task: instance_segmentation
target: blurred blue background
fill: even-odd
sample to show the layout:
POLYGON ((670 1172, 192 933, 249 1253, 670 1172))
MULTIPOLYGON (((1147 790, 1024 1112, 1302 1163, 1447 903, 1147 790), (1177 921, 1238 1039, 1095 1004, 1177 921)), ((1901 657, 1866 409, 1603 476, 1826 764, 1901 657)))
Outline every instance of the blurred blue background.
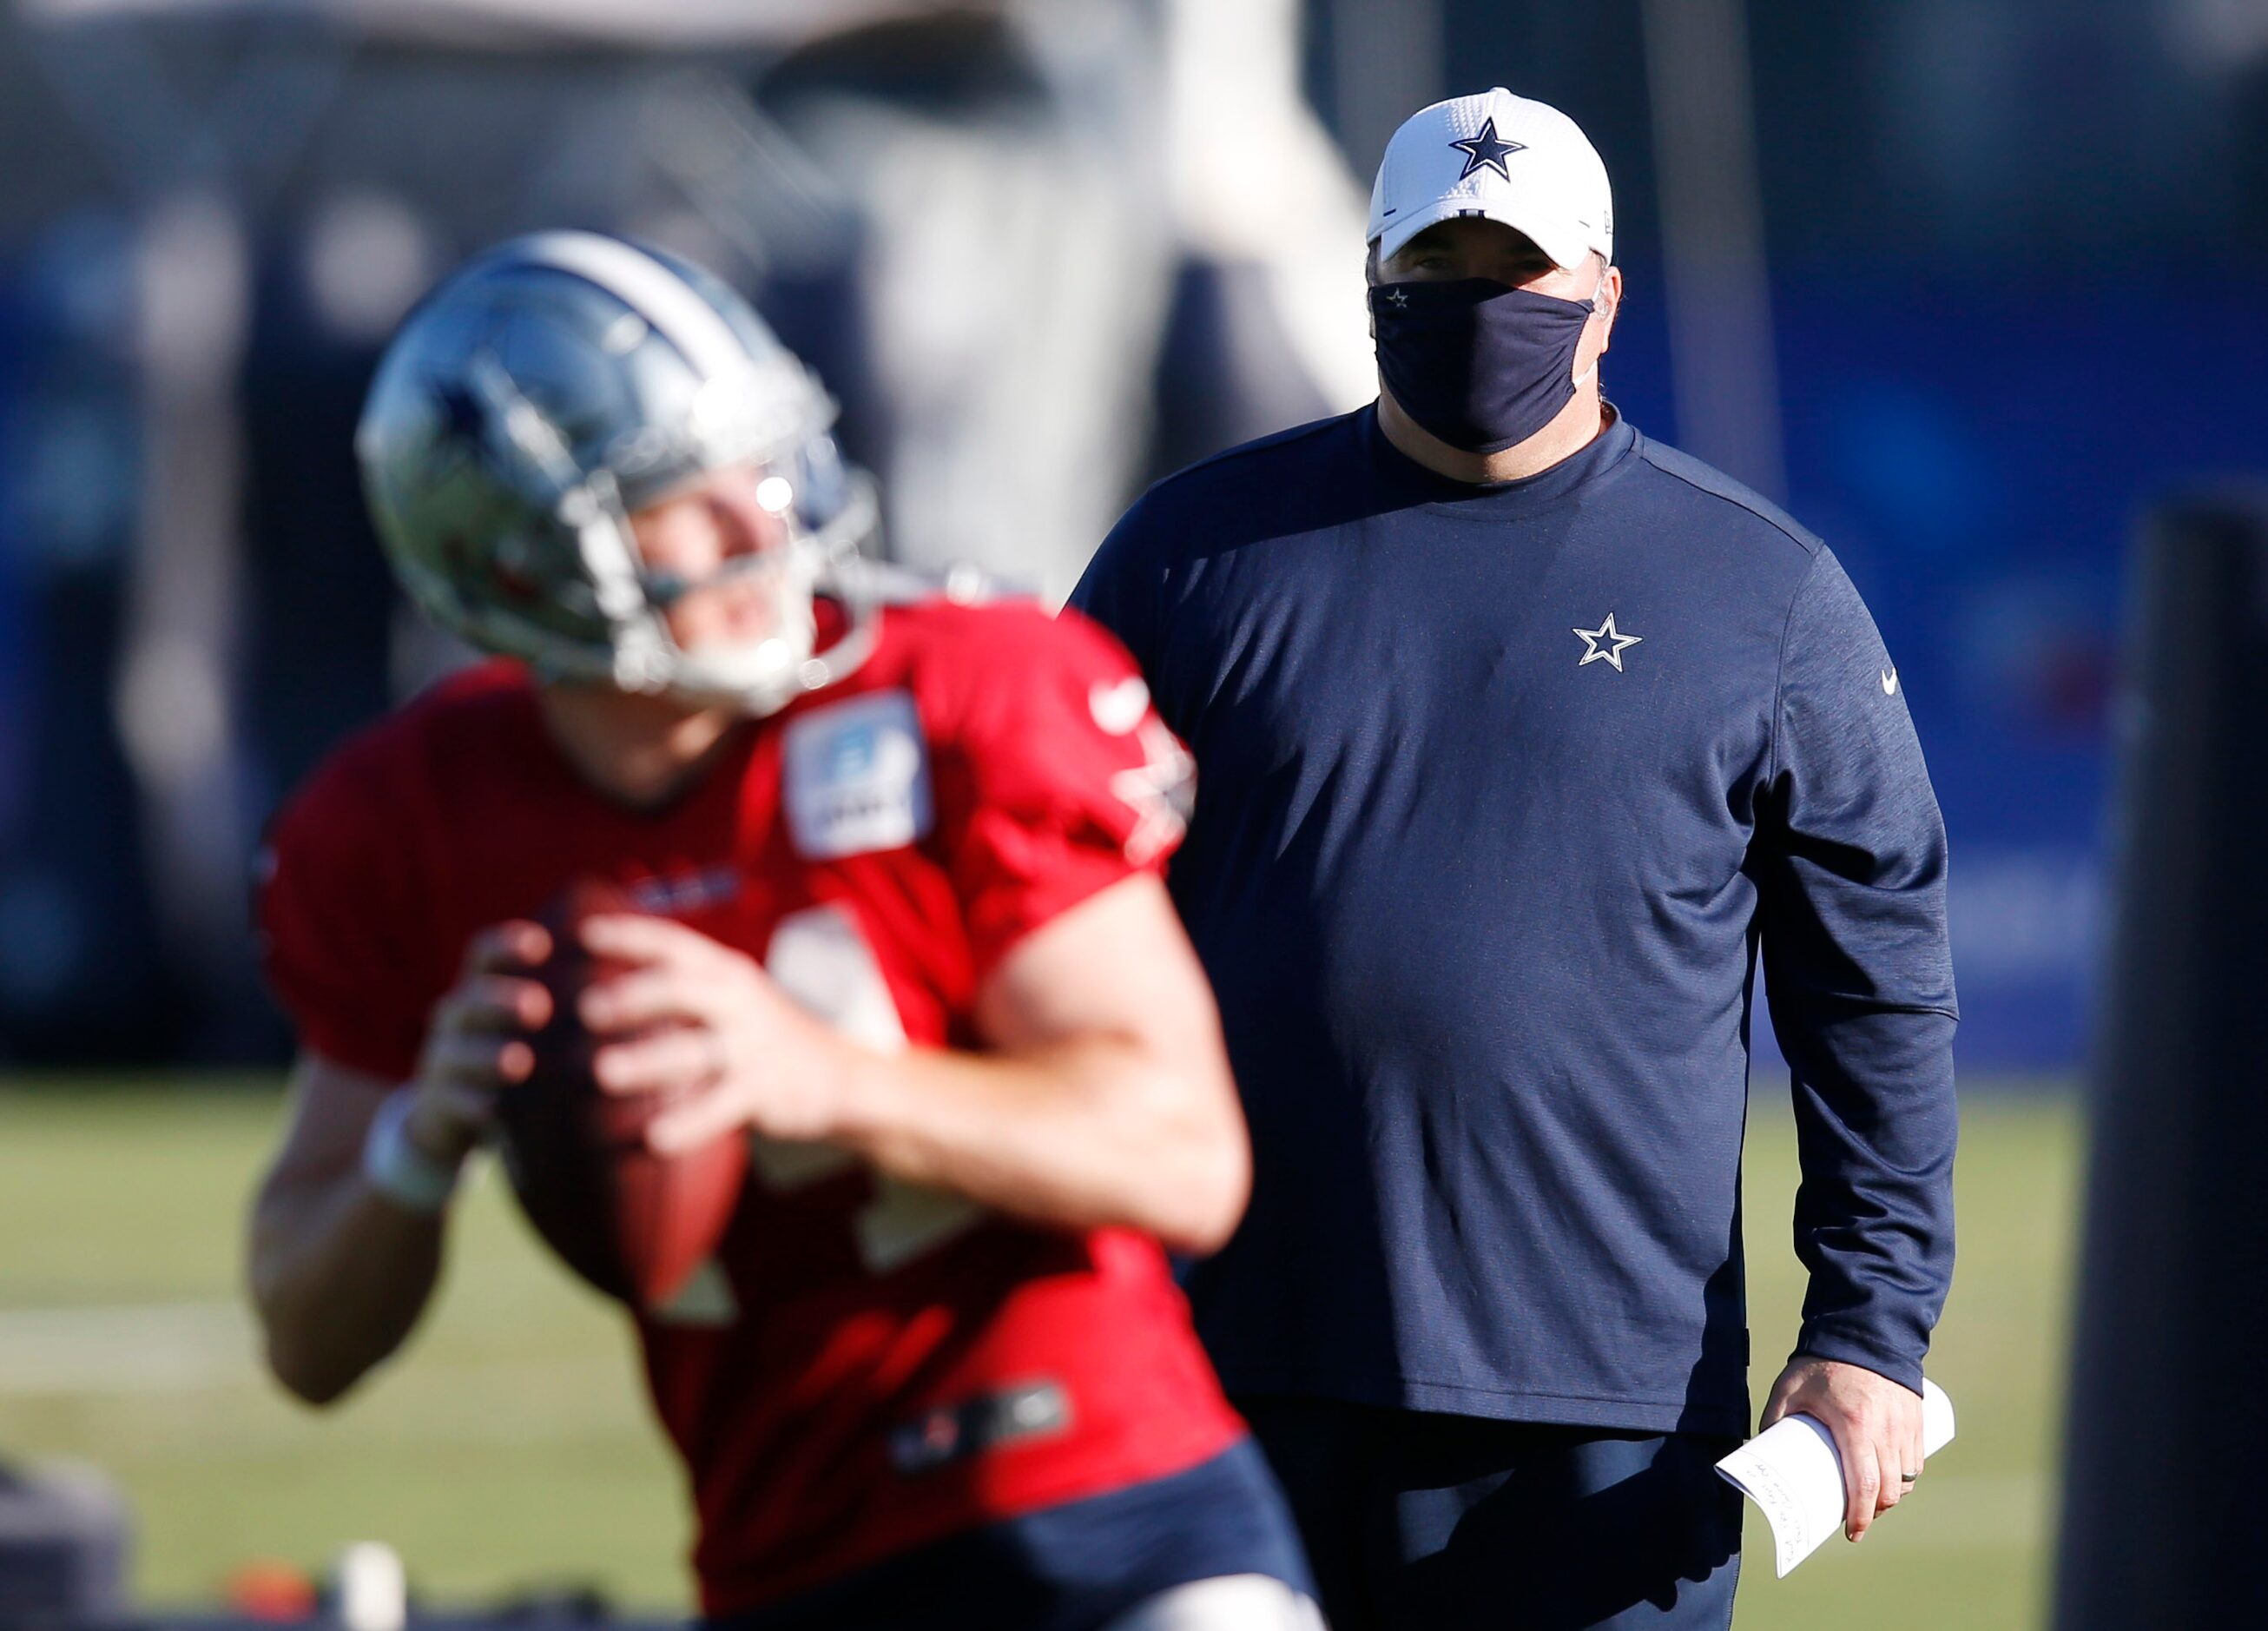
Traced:
POLYGON ((1471 0, 1089 0, 962 6, 770 0, 671 6, 253 4, 25 0, 0 21, 0 1063, 223 1062, 279 1058, 285 1038, 250 971, 239 888, 265 813, 327 746, 451 657, 404 624, 360 513, 348 438, 366 371, 399 311, 455 259, 509 232, 562 221, 645 233, 711 261, 746 288, 845 400, 844 440, 886 478, 898 550, 919 560, 976 552, 1057 594, 1141 482, 1220 446, 1360 400, 1360 203, 1392 125, 1425 100, 1499 84, 1569 110, 1607 158, 1629 294, 1604 380, 1630 418, 1764 489, 1836 546, 1878 615, 1921 730, 1952 833, 1962 1061, 1974 1071, 2063 1071, 2086 1046, 2126 541, 2154 501, 2268 467, 2268 4, 2259 0, 1940 0, 1830 7, 1793 0, 1601 0, 1579 7, 1471 0))

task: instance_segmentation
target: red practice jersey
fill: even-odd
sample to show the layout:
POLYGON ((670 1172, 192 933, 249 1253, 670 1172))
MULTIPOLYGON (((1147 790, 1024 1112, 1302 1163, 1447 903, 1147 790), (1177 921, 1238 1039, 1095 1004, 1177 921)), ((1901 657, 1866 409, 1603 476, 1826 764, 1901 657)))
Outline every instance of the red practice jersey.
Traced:
MULTIPOLYGON (((1131 874, 1160 868, 1182 834, 1189 765, 1122 650, 1094 625, 1021 603, 969 608, 939 601, 886 610, 875 651, 848 679, 747 727, 699 783, 664 809, 632 813, 580 783, 548 739, 525 671, 493 662, 446 681, 337 751, 277 818, 260 911, 270 976, 309 1051, 395 1082, 412 1075, 431 1007, 453 982, 468 938, 486 925, 537 913, 574 880, 596 877, 760 960, 784 991, 873 1047, 970 1044, 979 985, 1024 933, 1131 874)), ((963 1198, 884 1177, 836 1147, 758 1141, 748 1188, 719 1252, 667 1307, 637 1315, 653 1401, 688 1469, 700 1524, 695 1561, 707 1613, 739 1613, 954 1531, 1182 1471, 1226 1449, 1238 1435, 1155 1243, 1129 1230, 1051 1231, 990 1214, 963 1198)))

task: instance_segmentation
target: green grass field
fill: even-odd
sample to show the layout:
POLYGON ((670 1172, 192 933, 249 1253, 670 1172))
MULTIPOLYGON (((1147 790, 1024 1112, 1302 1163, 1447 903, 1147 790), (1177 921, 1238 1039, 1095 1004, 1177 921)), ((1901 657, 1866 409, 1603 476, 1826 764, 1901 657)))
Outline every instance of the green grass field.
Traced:
MULTIPOLYGON (((93 1460, 122 1483, 137 1511, 139 1593, 166 1605, 206 1602, 235 1565, 269 1559, 320 1568, 347 1541, 380 1538, 400 1548, 427 1598, 469 1606, 532 1584, 595 1583, 631 1606, 683 1608, 683 1494, 643 1406, 628 1332, 540 1256, 492 1175, 471 1190, 439 1304, 403 1358, 337 1410, 320 1416, 289 1404, 261 1375, 237 1285, 243 1205, 280 1111, 271 1093, 143 1088, 91 1090, 0 1087, 0 1455, 93 1460)), ((2008 1631, 2043 1620, 2080 1136, 2078 1114, 2066 1096, 1976 1094, 1966 1113, 1959 1177, 1962 1266, 1932 1365, 1960 1409, 1960 1438, 1933 1465, 1919 1494, 1859 1548, 1836 1542, 1784 1582, 1771 1578, 1763 1530, 1752 1523, 1738 1622, 1744 1630, 1910 1631, 1915 1624, 2008 1631)), ((1786 1222, 1795 1181, 1792 1133, 1776 1095, 1760 1095, 1747 1179, 1753 1325, 1761 1391, 1792 1336, 1801 1288, 1786 1222)))

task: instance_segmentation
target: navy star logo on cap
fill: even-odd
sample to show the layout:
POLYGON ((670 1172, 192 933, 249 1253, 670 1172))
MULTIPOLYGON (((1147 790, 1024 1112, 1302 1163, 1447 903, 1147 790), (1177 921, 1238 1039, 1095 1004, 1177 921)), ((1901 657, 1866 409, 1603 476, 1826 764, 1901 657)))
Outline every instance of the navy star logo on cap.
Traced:
POLYGON ((1490 116, 1476 137, 1450 143, 1451 147, 1466 154, 1466 161, 1459 177, 1460 181, 1483 168, 1492 168, 1501 178, 1510 181, 1508 169, 1504 161, 1508 154, 1524 150, 1525 144, 1501 140, 1498 137, 1494 120, 1490 116))

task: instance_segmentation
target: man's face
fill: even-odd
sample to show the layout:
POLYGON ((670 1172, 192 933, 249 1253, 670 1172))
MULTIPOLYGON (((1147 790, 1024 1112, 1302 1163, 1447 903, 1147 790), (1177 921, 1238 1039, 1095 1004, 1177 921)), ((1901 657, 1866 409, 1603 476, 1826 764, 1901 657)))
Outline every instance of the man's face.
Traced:
POLYGON ((1561 268, 1527 235, 1499 222, 1479 218, 1460 218, 1437 223, 1412 237, 1392 255, 1373 264, 1371 281, 1379 284, 1454 281, 1480 278, 1566 300, 1587 300, 1599 294, 1599 315, 1587 327, 1572 367, 1579 380, 1608 348, 1613 317, 1618 312, 1622 290, 1622 273, 1592 252, 1572 268, 1561 268))
POLYGON ((630 519, 650 589, 662 603, 668 632, 680 649, 690 652, 705 644, 750 644, 778 632, 779 601, 770 578, 784 566, 790 530, 785 513, 792 494, 786 482, 751 465, 710 473, 699 483, 634 513, 630 519))
POLYGON ((1483 218, 1456 218, 1437 223, 1417 234, 1379 265, 1377 280, 1381 283, 1454 281, 1480 277, 1563 299, 1588 299, 1598 279, 1597 257, 1589 255, 1573 269, 1560 268, 1529 237, 1499 222, 1483 218))

